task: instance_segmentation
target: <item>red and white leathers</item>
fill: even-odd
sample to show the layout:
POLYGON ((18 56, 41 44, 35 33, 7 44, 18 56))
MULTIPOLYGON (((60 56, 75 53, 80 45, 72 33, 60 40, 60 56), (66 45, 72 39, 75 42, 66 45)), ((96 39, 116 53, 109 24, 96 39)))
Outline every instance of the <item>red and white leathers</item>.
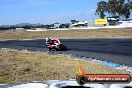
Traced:
POLYGON ((56 46, 56 47, 61 44, 59 39, 58 38, 54 38, 50 39, 51 38, 46 38, 46 42, 47 46, 56 46))

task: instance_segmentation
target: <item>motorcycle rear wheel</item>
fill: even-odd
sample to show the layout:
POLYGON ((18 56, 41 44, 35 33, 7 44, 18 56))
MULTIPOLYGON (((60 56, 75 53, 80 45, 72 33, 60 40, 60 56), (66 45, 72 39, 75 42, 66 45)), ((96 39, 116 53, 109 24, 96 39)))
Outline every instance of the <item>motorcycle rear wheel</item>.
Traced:
POLYGON ((55 54, 57 50, 53 48, 54 49, 49 49, 49 52, 53 54, 55 54))

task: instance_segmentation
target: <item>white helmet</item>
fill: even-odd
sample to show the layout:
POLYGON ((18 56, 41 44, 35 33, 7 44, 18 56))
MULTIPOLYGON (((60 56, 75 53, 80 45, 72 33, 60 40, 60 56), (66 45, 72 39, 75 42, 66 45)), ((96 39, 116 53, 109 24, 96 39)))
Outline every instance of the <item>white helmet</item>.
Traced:
POLYGON ((49 42, 51 39, 50 38, 46 38, 46 42, 49 42))

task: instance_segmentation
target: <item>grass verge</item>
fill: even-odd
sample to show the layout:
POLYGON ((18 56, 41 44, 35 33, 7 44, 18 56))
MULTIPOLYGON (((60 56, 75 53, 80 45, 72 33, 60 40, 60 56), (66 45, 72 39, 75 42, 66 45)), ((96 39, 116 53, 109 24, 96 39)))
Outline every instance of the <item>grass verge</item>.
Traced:
POLYGON ((0 50, 0 83, 8 83, 25 82, 35 81, 40 80, 38 81, 47 80, 60 80, 71 79, 75 79, 77 68, 81 65, 82 65, 88 74, 121 74, 126 73, 125 71, 121 70, 117 70, 101 65, 98 63, 93 63, 89 61, 76 60, 72 58, 65 57, 60 55, 51 55, 44 53, 31 52, 8 50, 10 51, 4 50, 0 50))
POLYGON ((130 28, 128 29, 106 29, 90 30, 55 30, 51 31, 35 32, 19 31, 0 31, 0 40, 9 39, 29 39, 42 38, 51 37, 66 38, 109 38, 118 37, 116 38, 121 37, 132 37, 132 29, 130 28))

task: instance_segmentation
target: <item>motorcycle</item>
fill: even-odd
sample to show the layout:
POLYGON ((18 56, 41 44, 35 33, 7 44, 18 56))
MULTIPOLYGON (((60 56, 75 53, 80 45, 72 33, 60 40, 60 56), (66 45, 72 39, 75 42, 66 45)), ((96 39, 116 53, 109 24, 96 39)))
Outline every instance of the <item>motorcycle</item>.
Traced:
POLYGON ((61 44, 57 45, 47 45, 47 46, 49 50, 49 52, 64 51, 67 51, 67 47, 65 45, 61 44))

